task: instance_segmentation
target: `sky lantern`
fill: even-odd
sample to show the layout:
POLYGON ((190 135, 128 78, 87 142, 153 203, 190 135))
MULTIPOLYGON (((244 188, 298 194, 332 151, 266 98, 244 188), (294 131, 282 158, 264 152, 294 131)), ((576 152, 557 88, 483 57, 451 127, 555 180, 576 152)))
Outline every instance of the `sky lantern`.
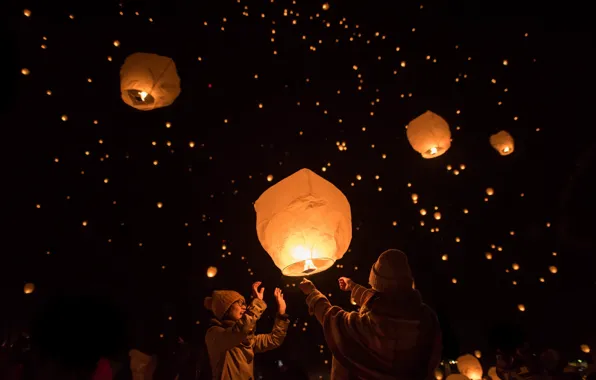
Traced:
POLYGON ((438 380, 442 380, 444 376, 442 371, 440 371, 442 370, 438 368, 436 369, 435 370, 435 379, 438 380))
POLYGON ((582 352, 587 354, 590 353, 590 347, 586 344, 582 344, 580 347, 580 348, 582 352))
POLYGON ((33 293, 35 289, 35 285, 32 283, 26 283, 24 286, 24 293, 27 294, 31 294, 33 293))
POLYGON ((558 268, 555 266, 551 266, 550 265, 549 270, 552 274, 556 274, 558 272, 558 268))
POLYGON ((218 271, 217 267, 211 266, 207 269, 207 277, 211 278, 215 277, 218 271))
POLYGON ((490 136, 490 143, 492 146, 500 155, 505 156, 513 153, 514 149, 514 140, 512 136, 506 131, 501 131, 496 134, 490 136))
POLYGON ((490 367, 488 371, 488 376, 493 380, 501 380, 498 376, 496 371, 496 367, 492 366, 494 367, 490 367))
POLYGON ((474 352, 474 356, 479 359, 481 358, 482 354, 480 350, 475 350, 474 352))
POLYGON ((470 380, 465 376, 461 374, 449 374, 451 375, 447 376, 446 380, 470 380))
POLYGON ((525 310, 525 305, 521 304, 518 305, 518 310, 522 312, 525 312, 526 308, 525 310))
POLYGON ((441 218, 441 213, 437 211, 437 212, 434 213, 434 217, 436 220, 440 220, 441 218))
POLYGON ((140 110, 146 111, 167 106, 173 103, 180 93, 180 79, 177 73, 174 61, 170 58, 154 54, 144 53, 135 53, 127 57, 120 71, 121 87, 121 95, 124 102, 130 106, 140 110))
POLYGON ((449 148, 451 144, 451 135, 448 123, 440 116, 430 111, 427 111, 410 122, 407 128, 407 137, 413 149, 420 153, 423 157, 428 159, 437 157, 445 153, 449 148))
POLYGON ((261 244, 271 257, 277 267, 287 276, 304 276, 324 271, 333 265, 335 261, 342 258, 349 246, 352 236, 351 213, 349 202, 343 193, 331 183, 308 169, 302 169, 268 188, 254 204, 257 218, 257 235, 261 244))
POLYGON ((457 359, 457 367, 460 373, 465 376, 471 380, 482 380, 483 369, 478 359, 470 354, 465 355, 461 356, 457 359))
POLYGON ((494 189, 489 187, 489 188, 486 189, 486 194, 490 196, 494 195, 494 189))

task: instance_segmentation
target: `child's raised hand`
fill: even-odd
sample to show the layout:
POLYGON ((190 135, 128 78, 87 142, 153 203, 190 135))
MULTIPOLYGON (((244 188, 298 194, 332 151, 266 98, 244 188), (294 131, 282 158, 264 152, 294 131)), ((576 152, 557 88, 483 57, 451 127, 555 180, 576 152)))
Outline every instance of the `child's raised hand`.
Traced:
POLYGON ((262 283, 261 281, 256 281, 258 282, 253 283, 252 288, 252 293, 254 298, 259 298, 257 299, 263 300, 263 297, 265 288, 263 286, 259 292, 259 289, 258 288, 260 287, 262 283))
POLYGON ((282 315, 286 313, 286 303, 282 292, 280 288, 275 288, 274 293, 274 295, 278 305, 278 313, 282 315))

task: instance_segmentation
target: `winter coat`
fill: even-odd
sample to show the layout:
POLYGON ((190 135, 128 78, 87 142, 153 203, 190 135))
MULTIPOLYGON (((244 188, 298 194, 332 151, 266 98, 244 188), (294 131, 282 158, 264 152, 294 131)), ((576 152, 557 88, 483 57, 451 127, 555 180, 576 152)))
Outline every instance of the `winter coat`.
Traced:
POLYGON ((248 307, 242 318, 236 322, 227 320, 221 321, 216 319, 212 319, 212 325, 207 331, 205 339, 210 361, 213 380, 253 380, 254 354, 274 349, 280 346, 284 341, 289 325, 288 315, 277 315, 273 328, 271 333, 255 335, 256 323, 266 308, 266 302, 255 298, 248 307))
POLYGON ((382 293, 354 284, 351 295, 356 304, 361 306, 360 312, 347 312, 336 306, 332 306, 326 297, 317 290, 309 294, 306 301, 311 315, 315 315, 318 321, 322 324, 327 344, 333 355, 331 380, 357 379, 362 380, 393 380, 397 379, 422 380, 434 378, 434 370, 439 364, 442 347, 441 342, 441 332, 436 315, 422 300, 417 290, 409 289, 396 296, 382 293))

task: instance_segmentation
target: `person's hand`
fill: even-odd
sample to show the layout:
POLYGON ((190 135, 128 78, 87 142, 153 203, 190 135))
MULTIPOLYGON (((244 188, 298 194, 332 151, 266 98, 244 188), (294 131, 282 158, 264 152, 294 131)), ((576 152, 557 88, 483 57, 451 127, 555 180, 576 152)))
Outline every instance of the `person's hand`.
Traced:
POLYGON ((252 293, 254 298, 259 298, 257 299, 263 300, 263 297, 265 288, 263 286, 260 290, 258 289, 262 283, 261 281, 256 281, 258 282, 253 283, 252 288, 252 293))
POLYGON ((286 303, 281 289, 279 288, 275 288, 274 293, 275 298, 278 305, 278 313, 283 316, 286 312, 286 303))
POLYGON ((314 284, 309 280, 305 278, 304 278, 300 284, 299 283, 299 287, 305 295, 308 295, 313 292, 316 288, 314 284))
POLYGON ((351 291, 352 289, 353 282, 350 278, 344 277, 340 277, 338 281, 339 282, 339 286, 342 291, 351 291))

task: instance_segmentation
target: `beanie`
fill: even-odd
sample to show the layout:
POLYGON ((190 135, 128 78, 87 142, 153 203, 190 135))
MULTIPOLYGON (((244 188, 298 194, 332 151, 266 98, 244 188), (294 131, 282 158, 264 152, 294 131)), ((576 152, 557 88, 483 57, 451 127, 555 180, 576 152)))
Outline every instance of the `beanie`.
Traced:
POLYGON ((204 306, 208 309, 212 311, 217 319, 221 320, 224 316, 233 303, 240 300, 244 301, 244 297, 236 291, 228 290, 214 290, 211 297, 206 297, 204 301, 204 306))
POLYGON ((413 284, 413 277, 408 262, 407 256, 401 251, 394 249, 389 249, 381 254, 371 269, 369 279, 369 283, 373 289, 379 292, 387 292, 389 293, 412 288, 413 284))

